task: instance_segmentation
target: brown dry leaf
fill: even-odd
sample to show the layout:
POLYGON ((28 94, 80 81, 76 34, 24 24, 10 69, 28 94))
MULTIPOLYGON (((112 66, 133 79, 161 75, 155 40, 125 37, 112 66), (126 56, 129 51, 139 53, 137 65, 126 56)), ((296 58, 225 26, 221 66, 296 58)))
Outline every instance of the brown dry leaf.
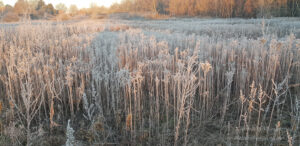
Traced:
POLYGON ((3 108, 3 104, 1 100, 0 102, 0 115, 1 113, 3 108))
POLYGON ((127 115, 126 122, 126 129, 129 130, 131 129, 131 125, 132 115, 131 113, 127 115))

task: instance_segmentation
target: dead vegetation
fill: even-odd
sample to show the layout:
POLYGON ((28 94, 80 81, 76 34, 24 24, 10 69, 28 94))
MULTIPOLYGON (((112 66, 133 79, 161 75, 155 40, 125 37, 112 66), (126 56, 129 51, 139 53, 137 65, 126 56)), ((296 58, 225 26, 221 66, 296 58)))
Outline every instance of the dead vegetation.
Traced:
POLYGON ((243 35, 238 37, 231 36, 232 32, 225 32, 220 35, 207 35, 183 33, 178 36, 178 31, 192 26, 184 26, 171 33, 167 30, 155 29, 158 25, 150 21, 138 24, 134 21, 114 22, 117 20, 104 22, 68 23, 25 23, 15 26, 0 27, 0 88, 1 134, 0 145, 41 145, 60 145, 65 143, 83 145, 119 144, 180 145, 218 145, 275 145, 279 144, 288 145, 295 145, 299 143, 300 101, 299 95, 300 71, 300 41, 293 33, 289 33, 283 37, 267 32, 262 24, 260 34, 252 38, 237 29, 236 33, 243 35), (150 25, 143 30, 136 27, 138 25, 150 25), (56 141, 46 143, 50 139, 56 141))

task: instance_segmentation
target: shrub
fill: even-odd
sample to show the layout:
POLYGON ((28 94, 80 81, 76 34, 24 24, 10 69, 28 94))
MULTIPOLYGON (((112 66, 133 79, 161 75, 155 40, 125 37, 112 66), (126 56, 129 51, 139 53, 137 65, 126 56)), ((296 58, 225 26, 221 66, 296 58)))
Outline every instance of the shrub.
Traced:
POLYGON ((57 20, 62 21, 66 21, 71 19, 71 18, 68 14, 64 13, 61 13, 57 15, 56 18, 57 20))
POLYGON ((5 14, 3 18, 1 19, 5 22, 16 22, 20 20, 20 19, 17 13, 12 12, 8 12, 10 13, 5 14))

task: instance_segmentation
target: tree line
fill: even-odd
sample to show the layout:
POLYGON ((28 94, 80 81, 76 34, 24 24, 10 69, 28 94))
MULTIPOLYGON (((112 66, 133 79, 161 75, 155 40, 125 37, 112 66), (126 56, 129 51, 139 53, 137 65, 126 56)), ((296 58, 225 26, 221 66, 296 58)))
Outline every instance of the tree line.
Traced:
POLYGON ((300 0, 124 0, 120 3, 115 3, 109 8, 97 6, 96 4, 91 4, 90 8, 78 9, 76 5, 72 5, 68 8, 62 2, 54 7, 51 3, 47 4, 42 0, 18 0, 14 6, 9 5, 5 5, 0 1, 0 20, 7 21, 17 21, 21 18, 26 17, 32 19, 58 18, 63 20, 68 19, 73 16, 89 16, 93 18, 99 18, 99 15, 103 14, 123 12, 146 13, 150 12, 150 14, 176 16, 200 16, 221 17, 225 18, 234 17, 243 17, 247 18, 264 17, 300 17, 300 0))
POLYGON ((92 3, 90 7, 91 8, 88 8, 78 9, 76 5, 70 5, 68 8, 65 4, 61 3, 60 3, 54 6, 51 3, 47 4, 42 0, 19 0, 12 6, 7 4, 6 6, 1 0, 0 1, 0 20, 8 22, 17 21, 18 21, 22 18, 31 19, 61 19, 63 20, 70 19, 74 16, 87 16, 96 17, 100 14, 105 13, 107 13, 108 9, 108 8, 97 6, 98 5, 92 3))
MULTIPOLYGON (((137 11, 135 12, 148 11, 153 12, 159 14, 164 14, 174 16, 201 16, 224 17, 226 18, 231 17, 268 17, 272 16, 277 17, 285 17, 283 16, 295 17, 300 16, 300 0, 124 0, 119 6, 120 10, 127 11, 137 11)), ((111 7, 117 7, 118 4, 116 4, 111 7)))
POLYGON ((27 16, 31 18, 32 19, 39 19, 49 16, 54 16, 58 14, 59 14, 59 10, 55 9, 53 5, 51 4, 44 4, 46 3, 42 0, 18 0, 15 4, 14 6, 8 5, 4 5, 3 2, 0 2, 0 15, 4 21, 18 21, 23 15, 23 17, 27 16))

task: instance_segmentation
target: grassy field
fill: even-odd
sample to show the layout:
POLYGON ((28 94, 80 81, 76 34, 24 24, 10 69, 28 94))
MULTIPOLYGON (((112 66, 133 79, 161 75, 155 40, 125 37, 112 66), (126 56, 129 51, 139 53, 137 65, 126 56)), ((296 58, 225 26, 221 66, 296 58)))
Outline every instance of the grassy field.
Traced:
POLYGON ((300 18, 248 19, 201 19, 189 18, 160 20, 124 19, 114 17, 109 19, 99 20, 60 22, 47 21, 10 23, 0 24, 0 145, 130 145, 272 145, 299 145, 300 133, 300 18))

